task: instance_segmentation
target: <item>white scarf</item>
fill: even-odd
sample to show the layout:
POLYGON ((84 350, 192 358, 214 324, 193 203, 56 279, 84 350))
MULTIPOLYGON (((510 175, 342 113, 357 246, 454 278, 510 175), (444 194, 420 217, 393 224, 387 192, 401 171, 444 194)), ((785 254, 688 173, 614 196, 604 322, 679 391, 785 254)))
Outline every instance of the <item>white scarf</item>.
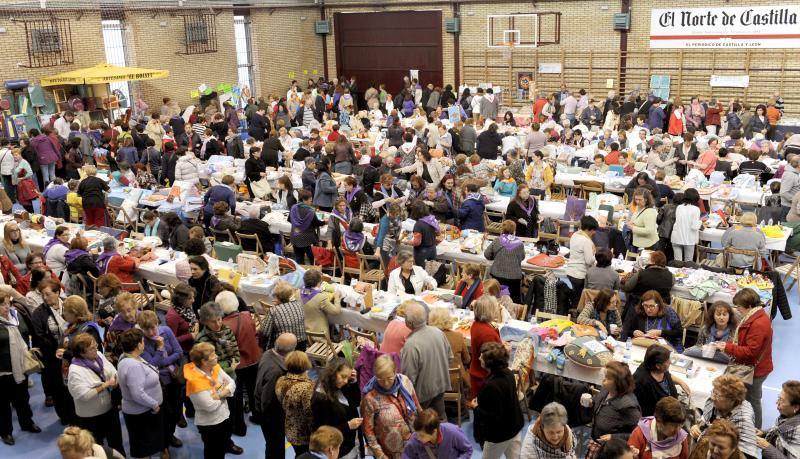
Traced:
POLYGON ((0 316, 0 321, 3 327, 7 329, 9 338, 9 347, 11 360, 12 374, 16 383, 19 384, 25 380, 24 367, 25 363, 25 354, 27 347, 18 329, 19 321, 16 315, 16 311, 10 311, 8 319, 0 316))

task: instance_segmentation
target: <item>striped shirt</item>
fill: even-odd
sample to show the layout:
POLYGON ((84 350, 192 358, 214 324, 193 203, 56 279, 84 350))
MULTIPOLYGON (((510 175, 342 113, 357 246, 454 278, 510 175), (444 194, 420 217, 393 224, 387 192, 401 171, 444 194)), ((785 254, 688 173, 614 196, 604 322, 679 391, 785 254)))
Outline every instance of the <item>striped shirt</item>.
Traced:
POLYGON ((757 453, 759 449, 756 442, 756 432, 754 422, 754 412, 750 402, 744 400, 740 405, 736 407, 725 417, 718 416, 713 404, 713 400, 709 397, 704 407, 703 419, 706 425, 710 425, 715 420, 719 418, 725 419, 733 423, 739 433, 739 449, 744 453, 752 457, 757 457, 757 453))
POLYGON ((275 341, 280 334, 285 333, 293 333, 297 338, 298 343, 307 341, 305 326, 304 309, 302 304, 298 301, 291 301, 270 308, 266 318, 259 332, 259 341, 263 349, 269 349, 273 347, 275 341))

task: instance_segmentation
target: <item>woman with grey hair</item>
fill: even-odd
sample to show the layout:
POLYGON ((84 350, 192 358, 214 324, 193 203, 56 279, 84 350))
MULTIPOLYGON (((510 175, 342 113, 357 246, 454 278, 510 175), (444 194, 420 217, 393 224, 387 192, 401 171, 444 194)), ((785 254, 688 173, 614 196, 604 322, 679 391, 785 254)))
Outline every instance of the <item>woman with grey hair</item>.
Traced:
POLYGON ((235 334, 228 326, 223 323, 223 312, 221 307, 218 303, 212 302, 207 302, 198 310, 198 320, 201 325, 201 328, 195 339, 195 343, 206 342, 214 345, 220 367, 229 375, 232 375, 240 360, 240 353, 238 343, 235 334))
POLYGON ((537 419, 530 429, 523 442, 521 456, 527 459, 576 459, 576 439, 568 424, 568 418, 566 410, 562 405, 556 402, 552 402, 545 406, 537 419))
POLYGON ((402 251, 397 256, 397 260, 398 268, 394 269, 389 275, 387 293, 399 296, 406 294, 418 295, 427 290, 435 289, 438 286, 436 280, 432 277, 421 267, 414 264, 414 258, 412 254, 406 251, 402 251))

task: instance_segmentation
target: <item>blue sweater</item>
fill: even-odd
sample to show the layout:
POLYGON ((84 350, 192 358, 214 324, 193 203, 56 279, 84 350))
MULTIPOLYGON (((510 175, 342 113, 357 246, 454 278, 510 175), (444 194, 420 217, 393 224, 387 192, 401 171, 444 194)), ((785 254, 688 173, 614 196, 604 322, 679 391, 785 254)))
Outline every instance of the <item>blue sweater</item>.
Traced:
MULTIPOLYGON (((470 441, 459 427, 450 423, 440 423, 441 442, 434 445, 428 445, 435 456, 439 459, 468 459, 472 457, 473 449, 470 441)), ((403 459, 428 459, 429 456, 425 448, 425 444, 419 440, 415 432, 406 444, 403 454, 403 459)))
POLYGON ((216 202, 223 201, 227 202, 229 204, 231 213, 234 213, 236 208, 236 201, 235 194, 231 188, 226 185, 214 185, 206 193, 204 197, 204 212, 208 215, 214 215, 213 207, 216 202))
POLYGON ((163 397, 158 371, 150 365, 132 357, 128 357, 121 360, 118 365, 118 376, 119 384, 122 394, 122 411, 126 414, 142 414, 152 410, 161 405, 163 397))
POLYGON ((171 370, 179 361, 183 354, 183 351, 172 330, 166 326, 158 326, 158 333, 164 342, 164 346, 162 350, 157 350, 156 340, 150 338, 145 335, 145 348, 142 357, 143 359, 158 369, 160 381, 164 384, 168 384, 171 379, 171 370))
POLYGON ((121 147, 117 153, 116 159, 117 163, 123 162, 127 162, 131 166, 139 162, 139 157, 138 152, 136 148, 131 146, 131 147, 121 147))
POLYGON ((462 229, 473 229, 481 232, 485 231, 485 226, 484 217, 485 207, 482 200, 470 199, 465 199, 458 211, 462 229))

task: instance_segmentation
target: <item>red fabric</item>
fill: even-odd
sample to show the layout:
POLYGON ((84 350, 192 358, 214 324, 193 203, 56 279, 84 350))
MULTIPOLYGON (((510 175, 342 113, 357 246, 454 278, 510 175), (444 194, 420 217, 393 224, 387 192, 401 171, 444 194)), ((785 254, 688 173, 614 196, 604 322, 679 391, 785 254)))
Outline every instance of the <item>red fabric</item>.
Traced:
POLYGON ((235 312, 223 318, 223 323, 229 327, 235 334, 239 348, 241 358, 237 368, 241 369, 258 363, 261 357, 262 352, 257 341, 255 324, 251 315, 249 312, 235 312))
POLYGON ((488 323, 474 321, 470 331, 470 336, 471 340, 470 345, 471 359, 469 371, 471 384, 470 393, 470 399, 475 398, 482 387, 489 373, 480 365, 480 350, 483 345, 488 342, 493 342, 502 343, 498 330, 488 323))
POLYGON ((84 224, 86 227, 93 226, 99 227, 104 226, 105 222, 105 208, 84 208, 84 224))
POLYGON ((28 178, 21 181, 17 184, 17 198, 21 204, 29 204, 35 199, 39 196, 36 184, 32 179, 28 178))
POLYGON ((533 106, 533 110, 534 116, 532 120, 532 122, 538 122, 539 116, 541 114, 543 107, 547 104, 547 100, 544 98, 539 98, 534 102, 533 106))
MULTIPOLYGON (((13 264, 11 264, 11 268, 17 273, 13 275, 17 281, 14 287, 22 296, 26 295, 31 289, 31 272, 29 272, 23 276, 19 276, 19 272, 13 264)), ((51 270, 51 278, 56 281, 61 285, 61 289, 64 290, 64 288, 61 284, 60 280, 51 270)), ((7 266, 3 265, 4 272, 7 266)))
MULTIPOLYGON (((652 452, 649 448, 646 440, 640 428, 637 426, 631 435, 628 440, 628 445, 629 445, 639 450, 638 459, 652 459, 652 452)), ((681 451, 679 455, 666 459, 687 459, 689 452, 688 440, 689 436, 683 441, 681 451)))
POLYGON ((682 135, 684 130, 683 120, 678 118, 675 114, 677 112, 673 111, 670 116, 668 127, 668 133, 673 136, 682 135))
POLYGON ((24 296, 29 288, 29 277, 27 282, 28 287, 24 293, 20 291, 21 286, 20 282, 22 281, 23 277, 20 272, 7 256, 0 256, 0 266, 4 274, 5 284, 11 284, 13 279, 15 284, 15 288, 24 296))
POLYGON ((765 377, 773 371, 772 352, 772 344, 773 332, 770 319, 766 312, 762 309, 749 318, 739 326, 738 340, 736 344, 730 342, 726 343, 725 353, 733 357, 737 363, 756 366, 754 373, 754 377, 765 377), (755 364, 763 354, 760 363, 755 364))
POLYGON ((106 273, 116 275, 122 283, 134 283, 136 282, 133 275, 136 270, 136 262, 134 258, 126 256, 120 255, 118 256, 114 256, 108 261, 106 273))
POLYGON ((340 135, 338 131, 332 131, 328 136, 328 142, 336 142, 340 135))
POLYGON ((720 113, 722 110, 721 104, 717 106, 710 106, 706 111, 706 118, 705 123, 708 127, 708 125, 718 126, 721 124, 721 120, 720 113))
POLYGON ((614 150, 607 154, 605 158, 605 163, 608 165, 619 165, 620 163, 620 153, 618 150, 614 150))
POLYGON ((185 319, 172 308, 170 308, 166 314, 166 324, 172 331, 185 353, 188 353, 191 349, 193 347, 194 341, 189 324, 185 319))
MULTIPOLYGON (((314 259, 314 264, 321 267, 333 267, 335 263, 334 262, 334 251, 325 247, 315 246, 311 246, 314 259)), ((355 267, 358 268, 357 264, 355 267)))

